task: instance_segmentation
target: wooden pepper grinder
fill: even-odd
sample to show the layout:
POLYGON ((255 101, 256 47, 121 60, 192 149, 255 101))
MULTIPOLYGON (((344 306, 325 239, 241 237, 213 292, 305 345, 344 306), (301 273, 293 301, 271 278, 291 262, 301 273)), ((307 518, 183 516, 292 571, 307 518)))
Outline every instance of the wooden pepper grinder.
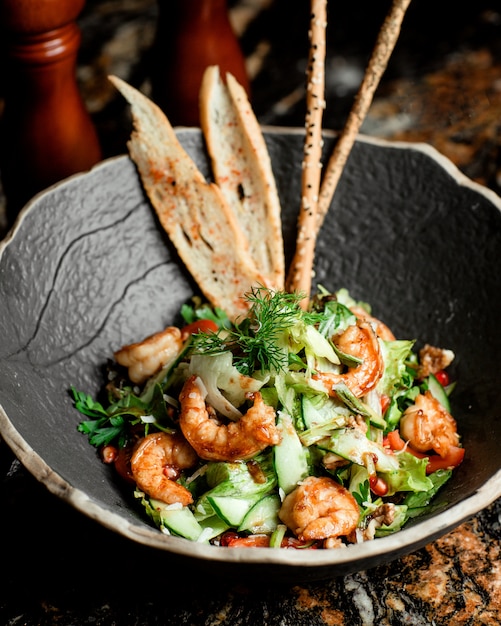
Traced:
POLYGON ((7 73, 5 89, 5 103, 0 138, 0 173, 7 201, 8 221, 12 222, 20 208, 37 192, 72 174, 89 169, 101 159, 101 152, 96 131, 83 102, 76 80, 76 61, 81 39, 76 19, 84 6, 86 0, 0 0, 0 20, 7 73))
POLYGON ((158 0, 159 14, 156 38, 151 61, 152 99, 163 109, 172 125, 199 126, 199 93, 202 76, 208 65, 219 65, 223 79, 226 72, 231 72, 249 94, 250 90, 245 65, 245 60, 237 37, 230 23, 227 4, 227 0, 158 0))

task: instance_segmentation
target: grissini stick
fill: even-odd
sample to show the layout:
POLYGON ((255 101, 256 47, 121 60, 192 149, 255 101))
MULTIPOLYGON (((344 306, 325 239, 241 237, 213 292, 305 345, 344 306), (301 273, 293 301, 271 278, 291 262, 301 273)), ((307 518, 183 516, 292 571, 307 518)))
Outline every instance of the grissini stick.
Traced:
POLYGON ((403 20, 411 0, 394 0, 387 16, 381 28, 372 54, 367 67, 364 77, 345 125, 326 167, 320 191, 317 216, 316 230, 318 234, 329 208, 338 183, 356 138, 372 103, 373 97, 398 39, 403 20))
POLYGON ((310 43, 307 73, 307 82, 305 130, 305 138, 302 167, 302 182, 301 197, 295 253, 287 277, 287 288, 289 292, 303 293, 306 297, 301 302, 301 306, 306 307, 311 289, 312 276, 318 219, 317 214, 321 176, 322 134, 322 119, 325 102, 324 90, 325 86, 326 20, 326 0, 312 0, 309 35, 310 43))

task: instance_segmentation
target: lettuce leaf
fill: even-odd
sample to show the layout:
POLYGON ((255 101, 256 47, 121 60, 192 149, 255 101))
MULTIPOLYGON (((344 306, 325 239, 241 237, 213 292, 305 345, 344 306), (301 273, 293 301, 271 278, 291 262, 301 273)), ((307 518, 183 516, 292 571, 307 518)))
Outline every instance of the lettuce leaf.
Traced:
POLYGON ((382 475, 388 486, 388 496, 392 495, 400 491, 421 492, 426 492, 433 488, 433 482, 426 474, 426 466, 428 462, 426 458, 420 459, 407 452, 402 452, 395 455, 398 460, 399 465, 399 469, 390 472, 386 472, 382 475))
POLYGON ((406 362, 415 342, 412 340, 401 340, 387 341, 379 339, 384 363, 384 373, 377 386, 377 390, 381 393, 390 396, 400 387, 409 387, 406 377, 407 371, 406 362))

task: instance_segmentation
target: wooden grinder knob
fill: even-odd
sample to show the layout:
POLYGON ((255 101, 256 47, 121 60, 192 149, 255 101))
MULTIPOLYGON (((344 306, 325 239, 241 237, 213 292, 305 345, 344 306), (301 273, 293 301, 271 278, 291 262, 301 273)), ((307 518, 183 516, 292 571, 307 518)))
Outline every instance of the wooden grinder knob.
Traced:
POLYGON ((0 20, 7 64, 7 80, 0 143, 0 171, 7 201, 8 218, 11 222, 19 210, 34 194, 69 175, 89 169, 102 158, 96 130, 83 102, 76 80, 76 61, 81 39, 76 20, 86 0, 0 0, 0 20))

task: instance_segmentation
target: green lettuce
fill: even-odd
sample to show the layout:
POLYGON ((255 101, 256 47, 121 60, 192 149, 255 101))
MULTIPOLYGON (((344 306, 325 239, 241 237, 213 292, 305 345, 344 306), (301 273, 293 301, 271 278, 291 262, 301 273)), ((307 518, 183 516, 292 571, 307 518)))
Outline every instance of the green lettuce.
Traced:
POLYGON ((407 452, 402 452, 394 456, 398 459, 399 469, 384 473, 383 477, 388 485, 388 494, 389 496, 401 491, 420 492, 426 492, 433 488, 433 482, 426 474, 426 466, 428 462, 426 458, 420 459, 407 452))
POLYGON ((384 362, 384 373, 377 386, 377 390, 381 393, 386 395, 391 396, 395 389, 402 387, 408 387, 407 372, 406 362, 411 352, 415 342, 412 340, 398 340, 390 341, 380 340, 381 349, 384 362))

